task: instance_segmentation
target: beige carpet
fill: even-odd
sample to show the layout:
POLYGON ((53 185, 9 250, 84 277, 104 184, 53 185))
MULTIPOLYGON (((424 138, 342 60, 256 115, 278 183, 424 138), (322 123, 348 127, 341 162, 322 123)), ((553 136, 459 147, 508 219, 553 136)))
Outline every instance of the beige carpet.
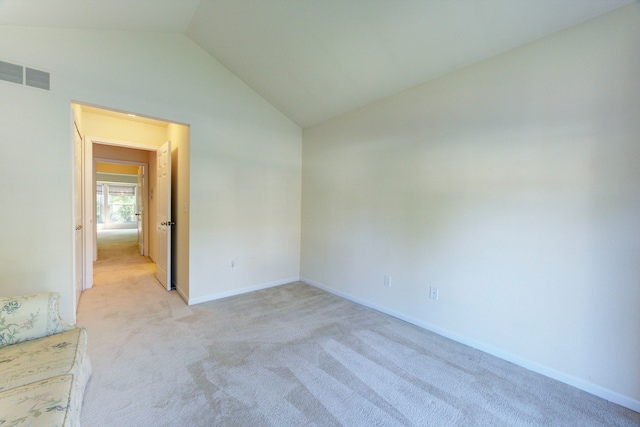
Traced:
POLYGON ((85 395, 82 426, 495 426, 639 426, 640 415, 571 387, 301 283, 295 283, 189 307, 173 292, 164 291, 153 277, 153 264, 124 244, 113 242, 102 246, 103 261, 96 264, 96 285, 82 295, 77 322, 89 330, 89 350, 94 370, 85 395))
POLYGON ((113 243, 129 243, 136 242, 138 237, 137 229, 110 229, 106 230, 97 230, 97 236, 98 246, 103 245, 104 250, 106 248, 108 252, 112 250, 112 246, 104 246, 105 245, 109 245, 113 243))

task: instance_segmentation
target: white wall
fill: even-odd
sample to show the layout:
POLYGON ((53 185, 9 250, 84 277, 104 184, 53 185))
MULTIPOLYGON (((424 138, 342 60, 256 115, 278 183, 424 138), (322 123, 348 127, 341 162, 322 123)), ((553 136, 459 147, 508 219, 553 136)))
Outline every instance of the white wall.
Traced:
POLYGON ((65 319, 71 320, 72 223, 71 202, 71 134, 69 104, 73 101, 131 112, 190 125, 190 173, 189 298, 193 303, 254 287, 265 286, 299 277, 301 130, 187 38, 177 34, 140 33, 7 27, 0 27, 0 56, 2 60, 26 65, 51 72, 51 92, 46 92, 9 83, 0 84, 0 180, 12 184, 0 186, 0 197, 9 208, 3 209, 2 220, 12 227, 0 227, 0 293, 6 295, 48 290, 61 291, 61 310, 65 319), (237 271, 231 275, 228 263, 233 257, 239 261, 237 271))
POLYGON ((640 148, 640 8, 635 4, 316 126, 303 131, 302 262, 302 279, 388 312, 615 401, 640 411, 640 148), (429 300, 429 286, 439 287, 439 300, 429 300), (392 276, 391 287, 384 287, 384 275, 392 276))

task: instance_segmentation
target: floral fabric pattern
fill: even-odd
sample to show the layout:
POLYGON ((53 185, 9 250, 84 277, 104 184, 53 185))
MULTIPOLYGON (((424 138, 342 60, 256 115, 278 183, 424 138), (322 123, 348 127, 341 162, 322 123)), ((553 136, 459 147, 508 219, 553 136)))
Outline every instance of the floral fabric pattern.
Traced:
POLYGON ((59 295, 55 293, 45 293, 8 298, 0 298, 0 426, 67 426, 72 427, 79 426, 80 414, 85 389, 92 372, 90 361, 87 352, 87 331, 83 328, 76 328, 63 322, 58 316, 58 305, 59 295))
POLYGON ((68 413, 70 394, 73 378, 71 374, 47 379, 5 391, 0 394, 0 423, 3 427, 12 426, 52 427, 73 425, 68 413))
POLYGON ((14 301, 10 301, 6 302, 2 308, 2 311, 6 312, 7 314, 11 314, 21 306, 21 303, 18 301, 12 300, 14 301))
POLYGON ((53 292, 5 298, 0 298, 0 347, 50 335, 70 329, 72 325, 68 325, 60 319, 58 314, 59 294, 53 292))
POLYGON ((87 331, 78 327, 68 331, 34 340, 26 341, 0 349, 0 391, 59 375, 70 374, 78 375, 83 358, 86 353, 87 339, 87 331))

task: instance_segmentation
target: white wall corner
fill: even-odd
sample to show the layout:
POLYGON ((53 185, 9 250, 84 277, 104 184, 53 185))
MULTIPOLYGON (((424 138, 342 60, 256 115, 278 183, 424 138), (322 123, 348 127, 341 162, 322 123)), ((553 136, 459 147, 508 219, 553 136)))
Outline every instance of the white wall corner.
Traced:
POLYGON ((181 297, 187 301, 188 305, 193 305, 207 302, 243 294, 282 285, 299 281, 300 276, 259 284, 237 289, 210 294, 195 298, 186 298, 180 293, 181 297))

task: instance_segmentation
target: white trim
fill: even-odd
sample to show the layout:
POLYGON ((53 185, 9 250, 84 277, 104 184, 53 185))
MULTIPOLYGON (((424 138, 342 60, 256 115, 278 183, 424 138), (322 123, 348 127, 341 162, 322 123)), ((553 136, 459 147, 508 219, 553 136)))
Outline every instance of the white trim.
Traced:
POLYGON ((93 145, 88 138, 84 136, 83 147, 84 155, 82 168, 83 176, 83 209, 84 231, 84 264, 85 262, 83 279, 84 283, 84 290, 92 288, 93 284, 94 239, 94 234, 96 229, 95 218, 95 207, 96 203, 95 196, 95 186, 93 170, 93 145))
MULTIPOLYGON (((136 149, 150 151, 157 151, 159 147, 153 145, 136 142, 130 142, 90 136, 87 136, 86 139, 96 144, 115 146, 136 149)), ((122 162, 126 164, 125 160, 122 162)))
MULTIPOLYGON (((80 150, 84 150, 84 141, 82 141, 82 136, 77 128, 76 119, 76 113, 70 105, 71 135, 71 164, 72 166, 71 181, 71 245, 72 249, 71 270, 72 283, 71 302, 72 311, 71 324, 75 325, 77 321, 77 311, 79 302, 77 292, 77 253, 76 238, 77 231, 75 227, 77 226, 76 209, 76 205, 77 193, 80 192, 84 197, 82 185, 84 178, 83 174, 84 158, 81 157, 80 184, 80 188, 76 188, 76 143, 76 132, 80 138, 81 142, 80 150)), ((84 258, 86 251, 82 248, 83 253, 82 258, 83 270, 81 274, 81 293, 86 287, 86 283, 84 271, 84 258)), ((80 206, 81 212, 82 225, 85 226, 84 210, 84 206, 80 206)), ((84 242, 85 228, 82 232, 81 240, 84 242)), ((83 153, 79 154, 82 157, 83 153)))
POLYGON ((564 383, 640 413, 640 401, 600 386, 540 364, 491 346, 482 343, 464 336, 403 314, 337 290, 307 278, 301 277, 300 281, 335 295, 380 312, 391 316, 455 341, 484 352, 550 378, 564 383))
POLYGON ((190 298, 186 299, 182 292, 178 292, 189 305, 193 305, 216 300, 229 297, 243 294, 290 283, 299 281, 300 277, 289 278, 260 284, 259 284, 246 287, 239 289, 230 290, 195 298, 190 298))
MULTIPOLYGON (((149 163, 122 160, 118 160, 99 158, 93 158, 93 144, 98 144, 115 146, 150 151, 157 151, 157 147, 152 145, 134 142, 116 140, 86 135, 84 138, 84 163, 83 167, 84 179, 84 203, 85 209, 84 213, 85 223, 85 259, 84 282, 84 289, 90 289, 93 285, 93 263, 97 258, 97 225, 94 220, 96 215, 95 208, 96 204, 95 193, 96 176, 95 173, 96 167, 95 163, 101 161, 103 162, 136 165, 145 167, 145 176, 149 176, 149 163), (91 203, 86 202, 91 199, 91 203), (91 168, 86 166, 91 165, 91 168)), ((146 203, 144 212, 148 215, 148 201, 143 196, 143 204, 146 203)), ((148 235, 144 236, 145 246, 145 251, 148 252, 148 235)), ((148 191, 149 184, 147 180, 147 187, 144 191, 148 191)), ((147 222, 147 227, 149 227, 149 218, 147 222)))

